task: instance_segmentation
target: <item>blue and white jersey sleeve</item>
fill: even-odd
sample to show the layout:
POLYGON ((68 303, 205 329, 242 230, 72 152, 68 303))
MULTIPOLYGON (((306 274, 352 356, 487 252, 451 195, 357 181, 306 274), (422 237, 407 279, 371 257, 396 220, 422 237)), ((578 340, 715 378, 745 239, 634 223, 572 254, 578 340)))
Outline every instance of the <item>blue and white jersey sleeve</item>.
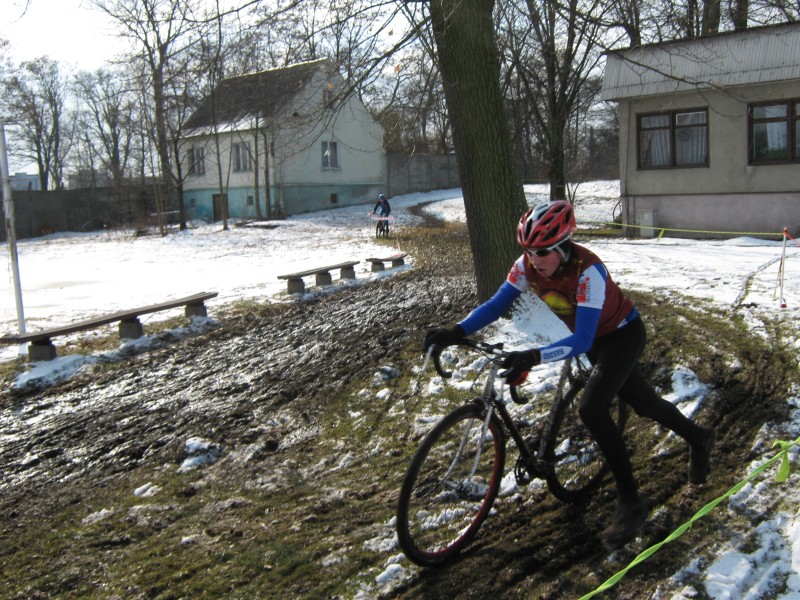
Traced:
POLYGON ((540 349, 542 362, 552 362, 569 358, 586 353, 591 347, 594 341, 606 297, 606 283, 608 275, 607 271, 603 265, 598 263, 589 267, 579 277, 576 295, 577 302, 574 332, 569 336, 540 349))
POLYGON ((465 335, 469 336, 490 324, 502 316, 519 296, 521 292, 509 283, 504 282, 493 297, 473 310, 465 319, 458 323, 464 330, 465 335))

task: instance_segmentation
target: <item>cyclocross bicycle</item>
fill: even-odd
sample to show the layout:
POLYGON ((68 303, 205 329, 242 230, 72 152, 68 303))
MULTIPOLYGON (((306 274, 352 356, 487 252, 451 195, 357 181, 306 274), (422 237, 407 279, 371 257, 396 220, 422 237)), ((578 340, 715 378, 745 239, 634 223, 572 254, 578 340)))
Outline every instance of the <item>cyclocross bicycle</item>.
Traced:
MULTIPOLYGON (((517 483, 522 486, 535 478, 544 479, 552 493, 563 502, 576 502, 587 499, 609 470, 599 449, 578 416, 577 404, 591 368, 580 358, 565 361, 548 415, 538 437, 523 438, 520 428, 524 423, 515 422, 508 411, 503 395, 496 392, 495 385, 501 364, 508 355, 501 345, 466 339, 457 345, 480 352, 488 359, 476 382, 477 388, 485 371, 481 394, 448 414, 424 437, 409 466, 399 494, 396 524, 400 547, 410 560, 421 566, 438 566, 455 557, 475 535, 488 515, 498 494, 504 471, 507 437, 511 437, 519 453, 514 470, 517 483)), ((447 380, 452 374, 443 370, 440 360, 441 347, 433 346, 431 353, 436 371, 447 380)), ((615 399, 612 411, 621 430, 626 420, 625 405, 615 399)), ((527 402, 512 385, 508 392, 512 401, 522 405, 527 402)))

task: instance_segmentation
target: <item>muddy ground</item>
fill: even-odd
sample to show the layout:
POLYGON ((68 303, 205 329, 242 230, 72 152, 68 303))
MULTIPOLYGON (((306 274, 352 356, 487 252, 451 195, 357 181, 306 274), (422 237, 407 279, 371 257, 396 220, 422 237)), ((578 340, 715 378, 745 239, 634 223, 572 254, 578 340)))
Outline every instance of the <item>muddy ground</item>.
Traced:
MULTIPOLYGON (((597 536, 608 518, 613 497, 607 484, 587 506, 564 506, 542 491, 504 505, 463 558, 445 569, 429 571, 410 567, 404 582, 385 590, 375 583, 393 552, 369 545, 393 515, 395 495, 414 444, 401 420, 393 421, 392 402, 412 402, 407 377, 419 360, 417 350, 424 328, 462 318, 476 302, 465 231, 437 229, 403 240, 417 266, 399 275, 325 297, 215 316, 218 325, 202 335, 171 341, 118 363, 103 365, 49 389, 5 390, 0 400, 0 564, 8 598, 178 598, 182 597, 289 598, 359 597, 434 598, 570 598, 580 596, 624 565, 624 555, 610 561, 597 536), (191 436, 200 436, 220 446, 223 459, 189 474, 176 474, 191 436), (385 364, 397 369, 393 400, 379 401, 357 395, 385 364), (162 490, 151 498, 133 495, 132 491, 153 482, 162 490)), ((649 524, 645 537, 626 557, 662 538, 704 504, 736 482, 743 465, 753 458, 750 442, 765 421, 781 419, 792 363, 779 351, 769 351, 759 342, 740 344, 725 324, 710 332, 706 314, 694 314, 674 299, 637 298, 663 334, 649 348, 644 367, 656 382, 668 384, 661 360, 687 348, 683 357, 716 390, 697 418, 718 428, 714 478, 706 487, 686 487, 686 452, 678 447, 657 464, 634 458, 643 489, 653 505, 665 508, 649 524)), ((686 562, 687 553, 711 548, 732 531, 730 524, 713 517, 705 529, 697 529, 631 575, 607 597, 644 598, 686 562)), ((646 445, 653 426, 634 423, 630 441, 633 449, 646 445)))

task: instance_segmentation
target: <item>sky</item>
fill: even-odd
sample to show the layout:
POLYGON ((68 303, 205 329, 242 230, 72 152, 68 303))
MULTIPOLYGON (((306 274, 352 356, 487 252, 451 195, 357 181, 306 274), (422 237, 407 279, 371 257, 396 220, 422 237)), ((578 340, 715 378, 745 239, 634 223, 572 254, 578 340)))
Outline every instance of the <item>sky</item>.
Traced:
MULTIPOLYGON (((404 250, 396 237, 392 249, 375 243, 371 204, 295 216, 261 226, 235 227, 224 233, 220 224, 202 225, 166 236, 133 237, 130 231, 51 235, 18 243, 21 288, 28 332, 203 291, 217 291, 220 296, 206 303, 210 315, 172 333, 188 335, 214 323, 215 313, 238 299, 300 302, 316 294, 347 293, 346 288, 415 267, 413 255, 404 267, 372 274, 366 261, 356 266, 357 280, 333 285, 319 290, 308 277, 306 294, 289 296, 279 274, 404 250)), ((624 288, 678 293, 703 305, 727 308, 738 306, 753 334, 763 334, 763 320, 780 322, 788 329, 788 343, 800 349, 800 245, 791 241, 786 245, 781 297, 779 271, 784 250, 783 243, 734 236, 717 242, 676 239, 600 239, 583 242, 603 259, 614 279, 624 288)), ((798 498, 800 476, 794 473, 778 491, 772 482, 754 480, 717 509, 733 521, 752 520, 753 539, 735 536, 712 550, 713 554, 691 559, 662 583, 662 598, 677 600, 694 597, 698 585, 713 600, 752 598, 800 599, 800 520, 796 506, 783 507, 775 503, 775 497, 798 498)), ((531 297, 521 304, 513 320, 502 321, 487 335, 518 347, 553 340, 564 334, 564 326, 531 297)), ((379 556, 384 566, 380 574, 366 573, 362 598, 370 598, 417 576, 419 572, 398 550, 393 523, 388 521, 366 546, 379 556)), ((426 210, 448 220, 464 221, 463 199, 459 188, 390 198, 397 231, 416 222, 407 208, 428 201, 426 210)), ((611 221, 619 193, 619 181, 586 183, 577 188, 576 215, 580 227, 593 227, 611 221)), ((14 385, 52 385, 102 358, 65 355, 51 361, 32 364, 14 385)), ((689 416, 701 406, 709 389, 685 365, 673 365, 672 388, 661 392, 689 416)), ((800 395, 785 398, 792 418, 782 423, 766 423, 754 447, 766 458, 775 439, 793 440, 800 431, 800 395)), ((9 334, 18 330, 8 250, 1 257, 7 276, 0 284, 0 331, 9 334)), ((190 438, 185 441, 191 460, 180 468, 201 468, 219 458, 219 445, 213 440, 190 438)), ((512 475, 504 480, 497 510, 506 502, 521 502, 541 481, 519 490, 512 475)), ((434 372, 417 370, 415 382, 426 394, 439 395, 446 384, 434 372)), ((558 367, 543 364, 531 374, 539 386, 557 378, 558 367)), ((546 186, 525 186, 530 205, 548 199, 546 186)), ((180 308, 143 318, 145 333, 149 322, 183 313, 180 308)), ((106 360, 133 344, 146 346, 151 339, 147 335, 101 357, 106 360)), ((1 349, 5 361, 25 350, 11 345, 1 349)), ((626 566, 617 553, 609 555, 610 568, 626 566)), ((742 479, 766 459, 742 466, 742 479)), ((362 390, 385 398, 390 388, 362 390)), ((157 489, 135 490, 140 497, 157 494, 157 489)), ((534 403, 509 407, 513 410, 531 410, 534 403)), ((102 511, 86 518, 103 519, 102 511)), ((98 335, 96 331, 74 335, 98 335)), ((665 445, 657 443, 655 454, 665 445)))
POLYGON ((4 0, 4 10, 0 11, 0 37, 7 39, 11 44, 11 55, 14 62, 28 61, 43 56, 48 56, 73 67, 85 70, 97 70, 124 48, 123 42, 115 36, 115 24, 103 14, 90 6, 89 0, 4 0))

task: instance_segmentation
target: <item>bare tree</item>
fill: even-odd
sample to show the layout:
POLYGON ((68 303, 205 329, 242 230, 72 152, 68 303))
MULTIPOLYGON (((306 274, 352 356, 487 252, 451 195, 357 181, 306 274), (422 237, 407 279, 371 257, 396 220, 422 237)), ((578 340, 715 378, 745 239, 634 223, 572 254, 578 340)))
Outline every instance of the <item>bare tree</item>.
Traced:
POLYGON ((64 187, 63 177, 66 158, 70 149, 72 131, 66 107, 67 93, 67 84, 61 73, 57 62, 47 57, 22 63, 18 71, 11 76, 7 83, 6 111, 13 116, 10 127, 21 144, 14 149, 14 155, 37 164, 41 188, 45 190, 51 187, 58 190, 64 187))
MULTIPOLYGON (((137 57, 146 66, 155 128, 155 144, 157 152, 163 191, 156 194, 160 232, 165 233, 164 223, 165 201, 169 199, 175 189, 170 160, 171 148, 168 126, 168 110, 166 94, 169 64, 175 55, 184 49, 183 44, 191 44, 194 40, 190 38, 198 26, 195 16, 197 0, 92 0, 94 5, 116 21, 119 25, 121 34, 136 43, 139 53, 137 57)), ((183 207, 179 207, 179 214, 185 214, 183 207)), ((180 227, 185 229, 186 223, 182 220, 180 227)))
POLYGON ((597 74, 603 50, 598 44, 601 23, 605 12, 605 3, 591 1, 582 5, 574 0, 565 5, 556 4, 553 0, 527 0, 522 4, 506 4, 498 19, 503 24, 508 76, 510 80, 518 79, 513 88, 523 95, 518 101, 522 107, 517 116, 524 122, 531 121, 527 129, 537 134, 545 162, 552 199, 566 199, 568 162, 567 134, 570 122, 578 120, 576 111, 588 109, 594 97, 585 93, 592 88, 586 85, 586 80, 597 74))
POLYGON ((127 82, 116 72, 106 69, 100 69, 93 73, 83 72, 78 74, 75 81, 75 88, 81 103, 79 111, 79 123, 91 157, 96 156, 105 171, 110 174, 113 187, 121 187, 132 151, 134 135, 136 97, 127 86, 127 82))
POLYGON ((443 90, 441 76, 429 52, 418 44, 399 56, 393 57, 394 68, 385 73, 371 96, 374 116, 383 125, 386 132, 385 147, 388 152, 415 154, 420 153, 447 153, 453 148, 451 127, 443 90))

